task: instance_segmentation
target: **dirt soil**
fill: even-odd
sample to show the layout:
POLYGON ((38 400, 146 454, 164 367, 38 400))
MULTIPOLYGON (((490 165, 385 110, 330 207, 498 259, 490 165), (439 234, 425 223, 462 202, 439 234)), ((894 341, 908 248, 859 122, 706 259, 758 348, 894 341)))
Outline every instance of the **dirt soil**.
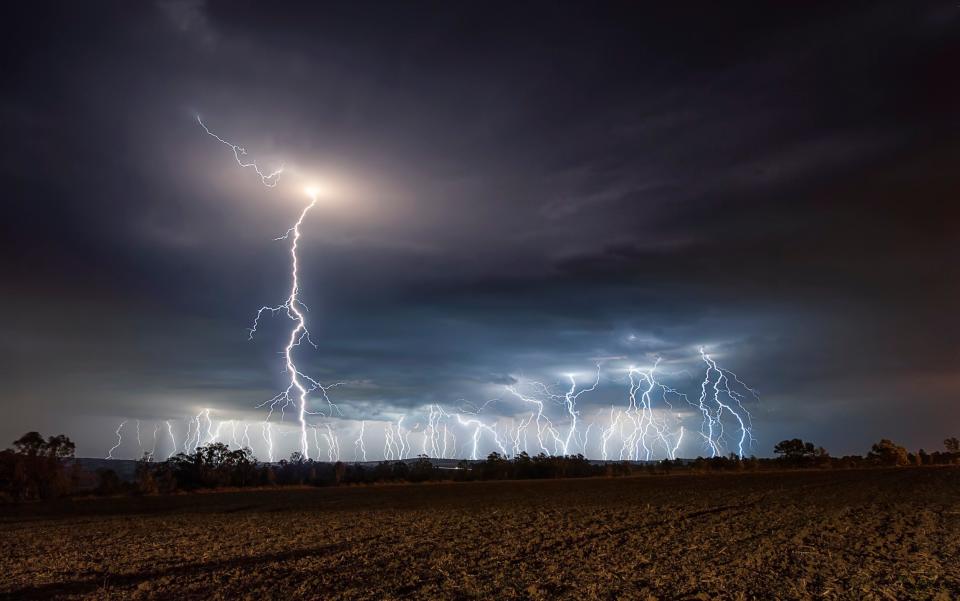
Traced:
POLYGON ((646 477, 607 479, 407 485, 349 488, 274 490, 64 502, 59 504, 0 509, 0 599, 302 599, 890 599, 960 599, 960 468, 906 468, 886 470, 646 477))

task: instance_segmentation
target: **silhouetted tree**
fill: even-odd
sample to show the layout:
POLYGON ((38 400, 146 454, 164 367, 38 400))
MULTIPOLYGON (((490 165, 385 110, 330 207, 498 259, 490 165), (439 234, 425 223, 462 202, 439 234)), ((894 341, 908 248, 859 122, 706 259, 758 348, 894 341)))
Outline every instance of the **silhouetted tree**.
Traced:
POLYGON ((28 432, 13 443, 14 449, 0 453, 0 493, 15 500, 45 499, 68 494, 73 486, 70 470, 75 449, 75 445, 65 435, 52 436, 45 440, 38 432, 28 432))
POLYGON ((135 472, 136 480, 136 489, 139 494, 157 494, 159 491, 159 487, 155 473, 153 462, 153 457, 150 452, 146 452, 141 459, 137 461, 135 472))
POLYGON ((892 466, 901 466, 909 464, 909 460, 907 450, 888 439, 883 439, 872 446, 867 458, 878 464, 892 466))
POLYGON ((415 462, 410 466, 409 475, 410 482, 422 482, 432 479, 436 470, 426 455, 419 455, 415 462))
POLYGON ((956 453, 960 452, 960 440, 956 437, 951 437, 944 440, 943 443, 946 450, 951 453, 956 453))

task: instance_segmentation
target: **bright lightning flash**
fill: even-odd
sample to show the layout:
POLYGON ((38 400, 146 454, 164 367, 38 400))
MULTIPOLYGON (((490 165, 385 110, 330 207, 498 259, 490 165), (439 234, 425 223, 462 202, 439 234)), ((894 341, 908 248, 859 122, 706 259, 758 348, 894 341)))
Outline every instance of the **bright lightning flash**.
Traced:
MULTIPOLYGON (((294 359, 294 349, 305 341, 317 348, 307 328, 305 314, 309 310, 299 297, 300 288, 298 256, 297 252, 301 234, 301 226, 310 211, 316 206, 321 190, 317 185, 310 185, 304 191, 310 202, 303 208, 293 226, 276 240, 290 240, 291 274, 289 293, 284 303, 276 306, 263 306, 257 312, 249 332, 249 338, 253 338, 264 312, 276 313, 282 311, 294 323, 283 352, 285 360, 285 370, 291 381, 284 391, 260 405, 269 406, 268 421, 278 406, 282 416, 286 407, 291 405, 296 408, 300 430, 300 451, 305 460, 310 458, 307 415, 311 413, 308 409, 308 395, 317 390, 327 402, 331 413, 336 408, 327 395, 329 388, 338 385, 325 386, 300 371, 294 359)), ((206 133, 233 150, 235 158, 240 167, 253 169, 266 187, 275 187, 283 170, 283 166, 271 172, 264 172, 255 161, 246 160, 247 153, 245 149, 222 138, 210 130, 198 115, 197 120, 206 133)), ((267 441, 272 454, 272 436, 267 441)))

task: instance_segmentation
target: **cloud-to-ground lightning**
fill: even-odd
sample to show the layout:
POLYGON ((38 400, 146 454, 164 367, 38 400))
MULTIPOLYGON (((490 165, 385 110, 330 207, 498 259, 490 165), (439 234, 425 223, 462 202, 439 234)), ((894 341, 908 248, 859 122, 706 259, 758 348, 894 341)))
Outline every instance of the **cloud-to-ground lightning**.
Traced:
POLYGON ((473 426, 473 431, 471 436, 472 444, 470 454, 470 459, 478 459, 478 448, 481 435, 481 431, 488 432, 492 441, 498 450, 503 456, 508 454, 496 430, 496 423, 492 426, 485 423, 480 419, 480 416, 487 406, 496 403, 499 399, 492 399, 477 407, 471 403, 466 403, 470 407, 462 407, 460 412, 456 413, 457 422, 462 426, 473 426), (464 417, 465 413, 472 417, 464 417))
POLYGON ((116 444, 111 448, 109 450, 105 458, 108 459, 113 459, 113 453, 116 449, 120 447, 122 443, 122 430, 126 422, 125 420, 120 423, 115 432, 117 439, 116 444))
POLYGON ((601 432, 600 455, 605 460, 610 459, 609 450, 610 441, 616 436, 621 444, 619 455, 620 460, 651 460, 657 457, 676 459, 686 431, 674 402, 681 401, 698 410, 702 418, 700 434, 712 457, 723 453, 726 443, 724 434, 725 422, 737 425, 736 455, 743 457, 749 444, 753 441, 749 413, 744 405, 747 395, 758 401, 758 395, 733 373, 720 368, 702 348, 699 356, 707 367, 704 379, 700 384, 700 397, 695 403, 688 395, 662 382, 658 376, 659 356, 647 370, 632 365, 627 369, 628 383, 627 405, 623 410, 611 406, 608 424, 601 432))
POLYGON ((723 419, 726 413, 738 425, 737 446, 737 455, 744 457, 744 448, 753 442, 752 423, 750 415, 742 403, 748 396, 758 401, 759 395, 755 390, 747 386, 735 373, 720 367, 702 347, 699 354, 707 367, 704 379, 701 384, 701 393, 698 406, 703 416, 703 423, 701 434, 714 457, 720 454, 724 439, 724 424, 723 419))
POLYGON ((157 449, 158 441, 158 435, 160 428, 160 423, 156 423, 154 428, 153 437, 153 442, 152 449, 150 453, 151 458, 155 458, 157 449))
MULTIPOLYGON (((535 397, 521 392, 517 384, 505 385, 505 389, 525 403, 533 405, 536 409, 531 413, 531 417, 525 422, 521 421, 521 427, 525 437, 526 428, 531 422, 535 423, 537 444, 540 451, 545 454, 551 454, 545 443, 545 438, 552 438, 555 442, 559 440, 559 434, 545 413, 544 401, 535 397)), ((517 437, 519 446, 520 435, 519 431, 517 437)), ((526 443, 522 451, 527 452, 526 443)))
MULTIPOLYGON (((300 430, 300 453, 306 459, 310 459, 307 416, 310 412, 308 408, 308 395, 318 389, 332 411, 335 407, 327 394, 330 386, 325 386, 300 371, 295 362, 294 351, 304 341, 317 348, 307 328, 305 314, 308 310, 299 297, 300 288, 298 246, 301 236, 301 226, 308 214, 317 204, 319 191, 314 188, 306 188, 306 193, 310 201, 301 211, 296 221, 278 240, 289 240, 291 265, 289 294, 282 304, 275 306, 263 306, 257 312, 248 336, 252 339, 265 312, 274 313, 283 312, 294 323, 284 349, 285 369, 290 378, 290 383, 284 391, 264 402, 261 406, 269 406, 268 421, 276 407, 280 406, 281 414, 289 404, 296 407, 300 430)), ((241 167, 253 169, 266 187, 276 187, 284 167, 268 173, 262 170, 255 161, 246 161, 247 151, 242 147, 227 141, 210 130, 198 116, 197 120, 206 133, 233 150, 236 161, 241 167)), ((272 452, 272 436, 268 445, 272 452)))
POLYGON ((326 441, 328 450, 328 460, 332 462, 340 460, 340 443, 339 438, 330 425, 331 424, 324 424, 326 431, 323 435, 326 441))
POLYGON ((448 429, 447 420, 452 416, 437 404, 429 404, 428 424, 423 433, 422 454, 438 458, 448 458, 448 448, 454 448, 456 444, 456 436, 448 429))
POLYGON ((492 441, 502 455, 508 454, 497 433, 494 427, 484 423, 478 418, 474 416, 466 417, 462 414, 458 413, 456 416, 458 423, 464 426, 473 426, 473 431, 471 437, 472 444, 469 458, 473 460, 478 459, 478 447, 482 431, 488 432, 492 441))
POLYGON ((364 438, 366 427, 366 421, 361 419, 360 428, 357 439, 353 442, 357 450, 356 458, 359 459, 362 457, 362 461, 367 462, 367 453, 364 438))
POLYGON ((609 426, 603 430, 601 436, 601 445, 600 449, 601 453, 601 458, 606 462, 609 458, 607 449, 609 441, 620 426, 620 420, 622 413, 611 405, 610 414, 609 426))
MULTIPOLYGON (((659 356, 647 371, 634 366, 628 367, 628 406, 623 412, 617 415, 616 426, 621 432, 622 447, 619 458, 634 460, 651 460, 655 451, 655 447, 659 444, 669 460, 675 458, 676 439, 681 436, 680 431, 670 432, 664 412, 673 408, 668 396, 676 394, 676 399, 687 399, 684 395, 657 380, 656 373, 661 360, 659 356), (665 407, 658 409, 654 407, 653 393, 660 393, 665 407)), ((609 434, 605 433, 605 438, 609 440, 609 434)))
POLYGON ((264 306, 257 313, 249 333, 251 338, 256 333, 260 318, 265 311, 273 313, 284 311, 289 319, 295 323, 289 335, 284 352, 286 370, 290 377, 290 383, 286 389, 268 401, 271 413, 279 403, 282 408, 290 404, 296 404, 301 431, 300 446, 304 458, 309 458, 309 448, 307 436, 307 396, 310 391, 317 389, 327 390, 313 379, 305 375, 297 368, 293 355, 294 351, 304 340, 316 347, 307 328, 304 313, 307 309, 300 301, 298 297, 300 289, 297 247, 301 235, 300 227, 307 214, 316 204, 318 198, 313 193, 309 204, 302 210, 298 219, 282 238, 290 238, 291 272, 291 285, 289 295, 283 304, 272 307, 264 306))
POLYGON ((576 408, 576 403, 580 396, 584 394, 595 390, 599 384, 601 371, 601 366, 597 364, 596 378, 591 386, 577 391, 577 384, 575 374, 568 374, 567 376, 570 382, 570 387, 564 395, 564 404, 570 417, 570 423, 567 435, 563 442, 562 454, 566 455, 570 454, 570 444, 576 435, 579 412, 576 408))
MULTIPOLYGON (((536 407, 529 419, 520 422, 524 437, 526 428, 532 421, 536 426, 537 445, 544 454, 570 455, 572 443, 576 442, 581 448, 585 448, 587 433, 578 432, 578 424, 580 413, 577 407, 577 402, 582 395, 596 390, 600 383, 601 367, 598 363, 592 385, 578 389, 576 374, 565 374, 570 386, 563 394, 552 392, 550 387, 542 382, 534 381, 529 382, 529 386, 533 389, 534 393, 522 393, 517 384, 506 385, 505 389, 520 400, 536 407), (546 401, 562 406, 568 418, 566 434, 561 434, 561 430, 546 416, 545 407, 546 401), (548 448, 547 442, 552 442, 553 449, 548 448)), ((519 442, 522 432, 518 432, 516 437, 519 442)))
POLYGON ((274 462, 274 447, 272 423, 264 420, 262 433, 266 446, 268 458, 270 462, 274 462))
MULTIPOLYGON (((491 450, 510 456, 533 452, 551 456, 579 454, 604 460, 649 461, 678 458, 683 444, 690 445, 689 431, 697 432, 708 457, 732 453, 743 458, 755 442, 748 405, 759 401, 759 394, 735 373, 720 366, 714 357, 701 347, 698 357, 705 369, 700 380, 686 369, 670 372, 661 370, 661 357, 655 357, 646 368, 633 365, 623 369, 627 404, 589 412, 587 420, 582 418, 581 396, 594 390, 601 397, 611 392, 609 386, 600 387, 601 366, 584 386, 575 375, 566 375, 567 384, 563 389, 530 379, 506 386, 506 390, 522 402, 523 412, 510 412, 491 418, 484 412, 497 398, 478 406, 461 399, 457 409, 448 410, 436 402, 393 419, 358 420, 354 444, 356 461, 370 461, 371 443, 382 435, 382 459, 392 461, 408 460, 415 448, 428 457, 478 459, 491 450), (665 381, 680 375, 696 381, 698 395, 689 396, 665 381), (688 423, 699 415, 699 427, 688 423)), ((215 419, 210 408, 203 408, 185 421, 186 433, 180 446, 188 453, 203 445, 224 441, 238 448, 251 448, 250 423, 215 419)), ((307 423, 305 419, 296 430, 298 442, 308 441, 310 455, 317 460, 323 455, 330 462, 341 460, 340 436, 329 423, 307 423), (303 427, 308 428, 305 440, 303 427)), ((261 424, 263 447, 267 461, 273 462, 281 440, 294 432, 291 428, 276 428, 268 416, 261 424)), ((155 422, 152 456, 156 454, 161 426, 165 423, 170 444, 169 458, 179 450, 172 421, 155 422)), ((302 399, 295 384, 277 397, 285 403, 300 406, 302 399)), ((116 442, 107 453, 109 459, 122 446, 127 420, 115 429, 116 442)), ((305 392, 314 390, 313 380, 306 377, 299 381, 305 392)), ((142 447, 143 441, 137 426, 137 445, 142 447)), ((303 374, 293 365, 294 378, 303 374)), ((300 340, 291 338, 293 345, 291 351, 300 340)), ((301 340, 309 334, 300 331, 301 340)), ((311 458, 301 451, 303 459, 311 458)))
POLYGON ((392 422, 386 422, 384 430, 384 458, 388 460, 404 460, 408 455, 410 430, 404 431, 403 422, 406 417, 404 414, 397 421, 395 426, 392 422))
POLYGON ((169 420, 165 421, 167 428, 168 433, 171 443, 171 449, 168 455, 168 459, 173 456, 176 452, 177 448, 177 443, 174 434, 172 426, 169 420))

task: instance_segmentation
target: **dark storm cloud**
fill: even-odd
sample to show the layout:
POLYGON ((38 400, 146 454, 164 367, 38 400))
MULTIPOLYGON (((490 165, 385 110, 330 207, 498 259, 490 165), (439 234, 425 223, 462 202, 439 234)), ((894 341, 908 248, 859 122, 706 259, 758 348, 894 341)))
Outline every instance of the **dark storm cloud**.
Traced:
MULTIPOLYGON (((9 439, 26 429, 65 429, 93 454, 118 419, 181 417, 203 405, 245 414, 282 384, 275 353, 284 332, 272 321, 253 343, 244 330, 254 308, 282 300, 287 255, 271 238, 286 229, 298 206, 281 192, 264 190, 192 121, 199 111, 212 128, 264 158, 342 174, 359 189, 354 206, 328 209, 304 239, 305 295, 322 344, 301 359, 312 375, 346 384, 335 392, 350 417, 372 417, 430 402, 484 401, 525 373, 553 377, 567 370, 590 371, 596 359, 639 361, 656 354, 677 359, 706 343, 765 394, 756 418, 763 454, 779 436, 802 435, 838 451, 857 451, 880 435, 931 446, 949 432, 957 394, 957 191, 958 11, 953 4, 815 4, 798 8, 702 4, 675 8, 612 4, 597 8, 535 4, 473 7, 222 3, 170 1, 34 7, 5 19, 6 79, 0 107, 5 145, 0 166, 5 182, 3 309, 8 320, 0 346, 9 417, 0 432, 9 439)), ((609 406, 617 382, 613 379, 584 406, 609 406)))

